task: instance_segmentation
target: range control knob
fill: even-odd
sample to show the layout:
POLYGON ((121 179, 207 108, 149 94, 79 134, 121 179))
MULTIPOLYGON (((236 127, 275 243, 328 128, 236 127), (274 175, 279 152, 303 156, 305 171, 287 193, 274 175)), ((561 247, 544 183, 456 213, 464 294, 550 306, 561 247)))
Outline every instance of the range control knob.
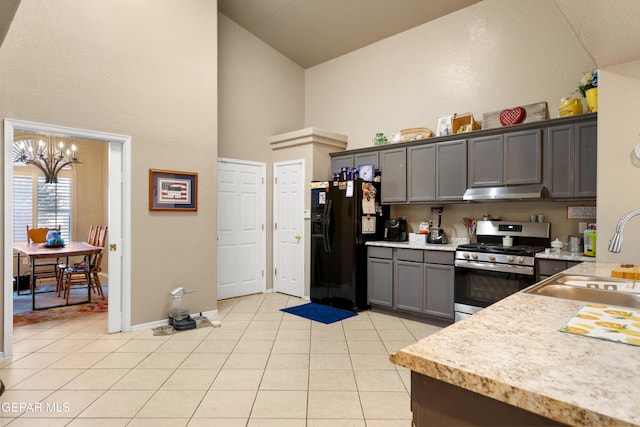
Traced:
POLYGON ((478 258, 478 254, 476 253, 472 253, 472 255, 471 255, 474 260, 477 260, 478 258))
POLYGON ((488 257, 491 262, 492 260, 492 262, 496 260, 496 259, 495 255, 489 255, 489 257, 488 257))
POLYGON ((524 261, 525 261, 523 257, 518 257, 517 262, 520 264, 524 263, 524 261))
POLYGON ((468 259, 470 255, 468 254, 470 253, 465 252, 461 255, 466 259, 468 259))
POLYGON ((514 257, 510 255, 507 257, 507 261, 510 263, 514 262, 514 257))

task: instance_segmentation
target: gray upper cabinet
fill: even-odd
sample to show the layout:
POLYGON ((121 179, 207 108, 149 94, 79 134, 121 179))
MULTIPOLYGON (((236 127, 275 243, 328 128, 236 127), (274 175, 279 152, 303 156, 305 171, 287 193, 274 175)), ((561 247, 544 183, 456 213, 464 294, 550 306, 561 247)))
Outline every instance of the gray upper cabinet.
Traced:
POLYGON ((502 135, 494 135, 485 137, 471 138, 468 142, 468 183, 469 187, 477 187, 502 185, 504 171, 503 167, 504 163, 504 147, 502 135))
POLYGON ((381 186, 381 197, 382 203, 406 203, 407 199, 407 178, 406 155, 406 148, 398 148, 382 150, 380 154, 381 186))
POLYGON ((400 204, 462 201, 467 188, 530 184, 544 184, 551 199, 592 199, 596 197, 597 135, 597 120, 595 115, 581 115, 519 125, 520 131, 513 128, 488 129, 470 133, 471 138, 454 140, 459 136, 436 137, 431 140, 398 144, 331 154, 332 171, 339 171, 341 167, 353 168, 363 164, 374 164, 381 173, 381 199, 383 204, 400 204))
POLYGON ((376 151, 374 152, 358 153, 354 155, 354 167, 358 167, 359 165, 372 164, 374 165, 376 169, 379 169, 379 153, 376 151))
POLYGON ((542 133, 540 129, 535 129, 518 132, 513 132, 469 139, 468 146, 468 181, 469 187, 479 187, 521 184, 537 184, 542 183, 542 133))
POLYGON ((448 142, 438 143, 436 146, 437 169, 436 190, 436 199, 439 201, 457 201, 462 200, 465 191, 467 187, 467 140, 457 140, 448 142))
POLYGON ((575 125, 576 148, 575 152, 576 158, 575 169, 576 167, 575 178, 575 197, 596 197, 597 191, 597 177, 596 173, 597 169, 597 121, 587 123, 580 123, 575 125))
POLYGON ((436 198, 436 144, 425 144, 423 145, 407 147, 408 174, 407 176, 408 198, 408 202, 423 202, 434 201, 436 198))
POLYGON ((518 132, 506 133, 504 135, 505 154, 504 157, 504 184, 538 184, 542 183, 542 131, 538 129, 518 132))
POLYGON ((596 194, 597 139, 597 125, 594 121, 582 123, 551 127, 546 129, 545 142, 545 182, 550 198, 594 198, 596 194))
MULTIPOLYGON (((339 172, 342 167, 346 167, 350 169, 354 167, 354 154, 342 154, 340 155, 336 155, 331 158, 331 164, 332 172, 339 172)), ((333 177, 329 177, 330 180, 333 177)))
POLYGON ((334 155, 331 158, 331 162, 332 172, 339 172, 343 166, 349 169, 356 168, 360 165, 369 164, 373 164, 377 170, 379 167, 379 154, 377 150, 372 152, 357 153, 355 154, 351 153, 334 155))
POLYGON ((407 178, 408 202, 453 201, 461 201, 467 186, 467 171, 466 140, 459 140, 432 144, 407 147, 407 153, 408 173, 407 178))

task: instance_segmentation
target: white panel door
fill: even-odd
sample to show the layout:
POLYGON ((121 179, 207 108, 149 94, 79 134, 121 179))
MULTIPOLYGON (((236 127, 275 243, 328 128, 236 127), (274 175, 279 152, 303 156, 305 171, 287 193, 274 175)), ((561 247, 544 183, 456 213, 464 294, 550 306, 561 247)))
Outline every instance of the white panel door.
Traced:
POLYGON ((266 214, 265 199, 265 164, 226 159, 218 159, 218 300, 263 292, 265 288, 265 266, 266 262, 265 245, 265 218, 266 214))
POLYGON ((304 269, 305 255, 304 222, 304 194, 306 188, 305 184, 304 163, 303 159, 290 162, 274 163, 274 286, 275 291, 303 298, 304 290, 304 269))

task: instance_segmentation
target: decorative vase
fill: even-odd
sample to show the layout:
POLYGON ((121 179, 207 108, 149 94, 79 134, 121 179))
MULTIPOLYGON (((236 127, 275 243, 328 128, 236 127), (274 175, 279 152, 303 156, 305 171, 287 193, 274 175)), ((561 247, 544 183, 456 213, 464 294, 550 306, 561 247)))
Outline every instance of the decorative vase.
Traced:
POLYGON ((598 110, 598 89, 597 87, 589 89, 585 92, 585 96, 588 108, 588 112, 597 112, 598 110))
POLYGON ((62 238, 61 237, 61 232, 57 230, 49 230, 46 237, 46 242, 48 246, 60 246, 64 244, 64 242, 62 238))
POLYGON ((374 145, 378 146, 383 145, 385 145, 389 142, 384 134, 380 132, 375 134, 377 135, 375 136, 373 141, 374 145))
POLYGON ((578 115, 583 113, 583 106, 580 99, 574 98, 562 98, 560 104, 558 116, 561 117, 569 116, 578 115))

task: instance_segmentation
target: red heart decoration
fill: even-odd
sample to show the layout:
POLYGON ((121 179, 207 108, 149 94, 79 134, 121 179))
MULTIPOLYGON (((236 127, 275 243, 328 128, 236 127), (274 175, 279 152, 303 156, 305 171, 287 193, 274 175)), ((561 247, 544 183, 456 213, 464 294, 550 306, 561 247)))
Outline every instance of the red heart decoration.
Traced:
POLYGON ((512 109, 507 109, 502 111, 499 116, 500 122, 503 126, 508 126, 520 123, 525 119, 526 115, 526 110, 521 107, 516 107, 512 109))

